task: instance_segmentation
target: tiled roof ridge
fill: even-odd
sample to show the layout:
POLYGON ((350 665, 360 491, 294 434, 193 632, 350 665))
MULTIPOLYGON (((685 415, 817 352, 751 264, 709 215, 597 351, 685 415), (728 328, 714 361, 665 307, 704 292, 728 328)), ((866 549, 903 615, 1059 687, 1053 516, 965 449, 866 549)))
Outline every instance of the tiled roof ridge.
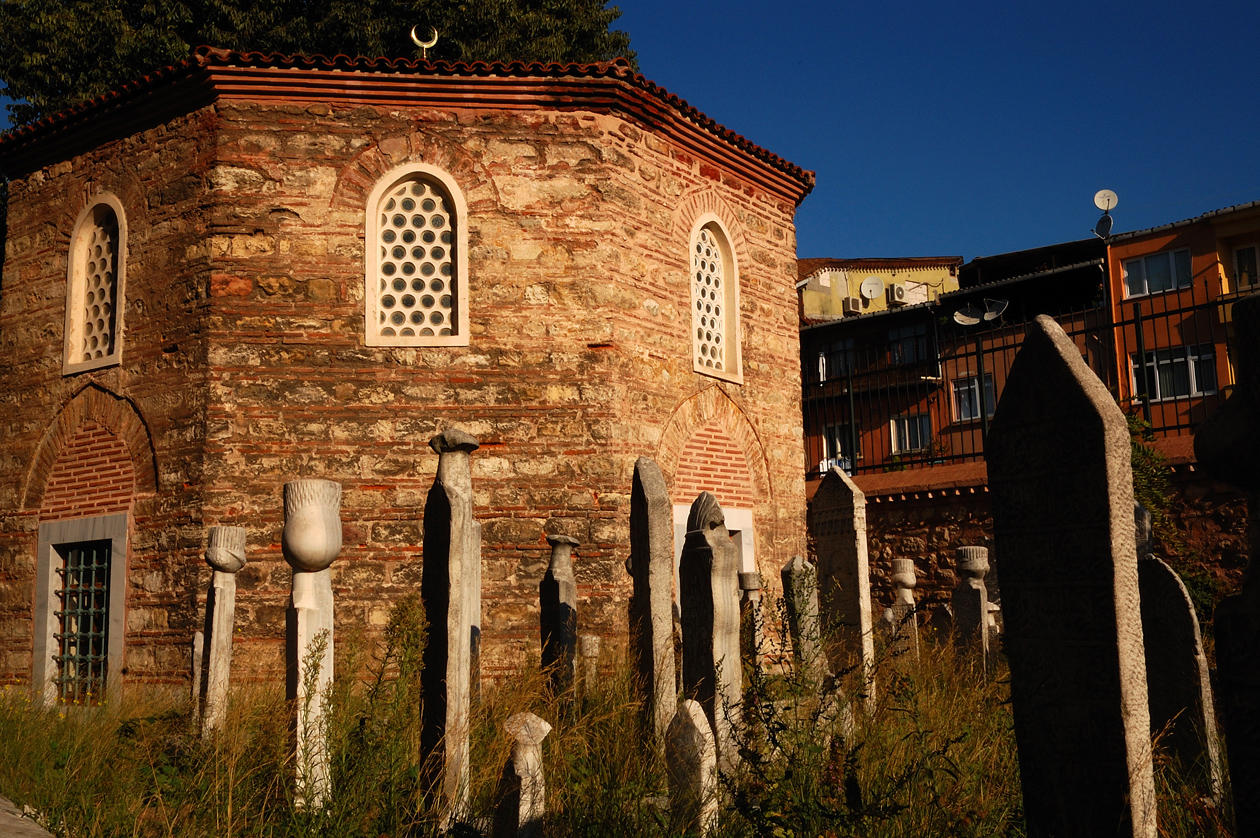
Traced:
POLYGON ((686 101, 637 72, 624 57, 600 62, 576 63, 528 61, 457 61, 334 55, 300 55, 277 52, 239 51, 202 45, 195 48, 189 58, 154 70, 135 80, 123 83, 107 92, 35 121, 0 134, 0 147, 20 142, 92 111, 123 102, 159 85, 165 81, 217 66, 338 70, 380 72, 423 72, 446 76, 572 77, 616 79, 634 87, 674 108, 684 119, 806 185, 805 194, 812 190, 815 180, 814 173, 794 164, 712 119, 686 101))

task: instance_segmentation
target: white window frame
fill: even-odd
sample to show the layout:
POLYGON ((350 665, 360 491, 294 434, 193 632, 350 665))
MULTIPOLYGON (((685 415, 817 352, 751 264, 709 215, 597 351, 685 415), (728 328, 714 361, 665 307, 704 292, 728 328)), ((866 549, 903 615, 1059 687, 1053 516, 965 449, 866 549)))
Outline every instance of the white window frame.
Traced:
POLYGON ((1260 270, 1260 243, 1254 242, 1239 243, 1232 248, 1232 264, 1235 290, 1254 287, 1260 279, 1257 275, 1257 270, 1260 270), (1240 253, 1246 250, 1251 250, 1252 273, 1244 281, 1241 265, 1240 253))
POLYGON ((1122 263, 1123 285, 1126 299, 1164 293, 1189 287, 1193 279, 1192 253, 1186 247, 1173 250, 1165 250, 1125 259, 1122 263), (1167 288, 1153 290, 1149 289, 1147 263, 1157 259, 1167 260, 1172 284, 1167 288), (1184 253, 1186 271, 1184 277, 1178 274, 1178 257, 1184 253), (1140 271, 1141 290, 1134 290, 1131 281, 1135 278, 1140 271))
POLYGON ((931 447, 932 439, 932 431, 930 413, 914 413, 896 416, 890 420, 891 440, 890 450, 893 455, 922 452, 927 450, 931 447), (910 422, 916 422, 918 426, 918 432, 921 438, 921 443, 918 447, 904 446, 900 445, 899 431, 904 428, 906 439, 910 436, 910 422))
POLYGON ((823 444, 824 448, 824 458, 819 465, 819 473, 826 473, 832 466, 837 467, 851 475, 856 461, 862 459, 861 442, 860 434, 856 435, 857 450, 850 455, 845 450, 853 440, 849 435, 851 426, 849 423, 824 424, 823 444))
POLYGON ((60 607, 58 596, 61 584, 57 571, 64 567, 64 557, 60 551, 61 546, 88 541, 110 540, 111 554, 105 702, 113 702, 118 695, 124 656, 124 644, 128 530, 128 513, 116 513, 108 515, 47 522, 40 524, 38 535, 34 638, 32 684, 47 706, 55 704, 58 697, 56 655, 59 649, 55 636, 60 627, 56 613, 60 607))
POLYGON ((692 229, 687 252, 687 280, 689 308, 691 312, 690 327, 694 372, 739 384, 743 384, 741 338, 739 272, 730 234, 725 224, 715 213, 705 213, 697 219, 692 229), (703 365, 701 354, 702 342, 697 334, 699 323, 696 302, 693 257, 702 231, 708 227, 718 246, 722 260, 723 274, 722 278, 725 309, 723 319, 724 369, 719 370, 703 365))
MULTIPOLYGON (((972 374, 953 379, 951 383, 951 400, 954 423, 967 423, 981 420, 979 397, 978 375, 972 374), (968 400, 969 410, 964 412, 960 398, 965 393, 968 400), (975 415, 963 415, 970 412, 975 415)), ((996 404, 995 385, 993 373, 986 371, 984 375, 984 409, 986 418, 993 418, 996 404)))
POLYGON ((124 315, 126 298, 127 220, 121 201, 112 193, 101 193, 93 198, 80 212, 72 229, 68 256, 63 355, 63 376, 120 364, 124 339, 124 315), (88 238, 95 227, 96 211, 100 207, 106 207, 113 213, 117 227, 114 303, 112 333, 114 348, 107 356, 84 360, 82 348, 85 314, 86 277, 84 264, 88 238))
POLYGON ((426 163, 412 162, 395 167, 382 175, 369 195, 365 207, 364 285, 364 341, 367 346, 419 347, 426 346, 467 346, 470 342, 469 326, 468 233, 468 214, 466 198, 454 178, 444 170, 426 163), (454 230, 452 275, 455 316, 453 334, 445 336, 387 336, 381 334, 379 325, 380 297, 378 286, 381 277, 377 250, 380 231, 380 205, 384 196, 403 181, 412 179, 426 180, 441 189, 449 200, 454 230))
MULTIPOLYGON (((1145 393, 1146 400, 1151 403, 1215 395, 1219 384, 1216 380, 1215 347, 1210 343, 1169 347, 1146 351, 1146 361, 1141 366, 1152 373, 1148 379, 1154 391, 1145 393), (1160 369, 1184 363, 1186 368, 1186 378, 1190 392, 1184 393, 1164 394, 1160 385, 1160 369), (1204 389, 1199 381, 1198 366, 1203 363, 1208 364, 1212 370, 1213 387, 1204 389)), ((1142 395, 1138 383, 1138 371, 1139 365, 1137 356, 1134 352, 1130 357, 1131 386, 1135 398, 1142 395)))

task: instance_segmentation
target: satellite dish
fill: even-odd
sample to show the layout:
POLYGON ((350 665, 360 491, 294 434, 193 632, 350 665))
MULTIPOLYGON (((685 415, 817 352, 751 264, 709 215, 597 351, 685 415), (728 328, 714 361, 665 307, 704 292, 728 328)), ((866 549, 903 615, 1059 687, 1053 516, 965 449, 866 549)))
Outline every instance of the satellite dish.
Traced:
POLYGON ((1116 193, 1109 189, 1102 189, 1097 192, 1094 197, 1094 202, 1096 207, 1105 213, 1116 206, 1118 202, 1118 197, 1116 193))
POLYGON ((979 325, 985 317, 985 312, 974 303, 969 302, 954 312, 952 316, 955 323, 962 326, 972 326, 979 325))
POLYGON ((1005 311, 1009 305, 1009 300, 993 300, 987 298, 983 300, 984 306, 983 321, 992 321, 998 319, 1005 311))
POLYGON ((1114 219, 1109 214, 1105 213, 1100 218, 1093 231, 1096 236, 1100 238, 1105 239, 1109 236, 1112 228, 1114 219))
POLYGON ((882 280, 875 276, 869 276, 862 281, 859 287, 859 291, 862 297, 868 300, 873 300, 882 294, 884 290, 884 284, 882 280))

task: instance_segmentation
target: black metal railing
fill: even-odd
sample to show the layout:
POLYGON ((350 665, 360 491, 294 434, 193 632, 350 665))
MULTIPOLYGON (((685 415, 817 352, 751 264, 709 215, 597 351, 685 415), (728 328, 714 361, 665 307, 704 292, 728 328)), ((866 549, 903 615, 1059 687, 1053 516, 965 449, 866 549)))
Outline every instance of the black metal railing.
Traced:
MULTIPOLYGON (((840 338, 827 342, 814 337, 815 350, 803 360, 803 407, 808 476, 815 476, 835 465, 852 474, 982 460, 988 424, 1026 330, 1027 323, 969 329, 942 318, 925 318, 921 326, 879 339, 840 338)), ((1114 312, 1106 305, 1059 314, 1055 318, 1077 345, 1087 363, 1126 411, 1139 413, 1159 436, 1187 434, 1215 408, 1233 379, 1228 361, 1229 313, 1234 297, 1197 299, 1193 287, 1176 293, 1158 294, 1121 301, 1114 312)))

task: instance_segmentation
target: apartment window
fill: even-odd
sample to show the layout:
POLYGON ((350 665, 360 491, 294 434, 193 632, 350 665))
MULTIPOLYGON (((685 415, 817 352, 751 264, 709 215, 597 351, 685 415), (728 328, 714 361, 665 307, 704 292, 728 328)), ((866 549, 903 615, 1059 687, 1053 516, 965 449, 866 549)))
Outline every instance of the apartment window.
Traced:
POLYGON ((1236 287, 1240 288, 1252 285, 1257 281, 1257 245, 1248 245, 1234 249, 1234 266, 1236 287))
POLYGON ((33 681, 48 704, 59 701, 97 704, 109 697, 122 667, 128 516, 124 513, 42 523, 38 536, 33 681))
MULTIPOLYGON (((981 395, 978 376, 970 376, 953 380, 952 385, 954 412, 955 422, 968 422, 980 419, 980 399, 981 395)), ((992 417, 995 407, 994 379, 992 373, 985 372, 984 376, 983 393, 985 416, 992 417)))
POLYGON ((467 214, 463 195, 448 174, 429 165, 411 164, 386 173, 369 197, 366 228, 365 313, 365 341, 370 346, 419 346, 468 345, 467 214))
POLYGON ((690 268, 693 344, 693 367, 695 371, 738 382, 741 377, 740 342, 738 312, 739 303, 737 270, 730 241, 721 223, 715 216, 710 215, 701 219, 692 235, 690 268))
POLYGON ((1130 297, 1161 292, 1177 288, 1189 287, 1191 279, 1191 264, 1190 251, 1186 249, 1172 251, 1165 251, 1123 261, 1123 270, 1126 287, 1126 296, 1130 297))
POLYGON ((927 337, 927 327, 924 323, 908 326, 898 327, 890 329, 888 334, 890 358, 890 362, 895 365, 906 365, 926 361, 928 356, 927 337))
POLYGON ((853 339, 849 338, 836 341, 826 346, 818 355, 818 371, 819 381, 833 380, 842 378, 853 372, 855 367, 855 348, 853 339))
POLYGON ((1136 354, 1131 355, 1131 369, 1134 392, 1139 396, 1144 395, 1151 401, 1209 395, 1216 392, 1217 386, 1214 351, 1212 344, 1196 345, 1161 349, 1145 353, 1142 363, 1136 354))
POLYGON ((824 459, 819 465, 819 471, 824 473, 833 467, 837 467, 852 475, 855 460, 861 458, 860 438, 854 439, 851 424, 829 424, 824 427, 824 459))
POLYGON ((891 422, 891 428, 892 454, 898 454, 922 450, 929 446, 931 439, 931 428, 930 417, 924 413, 900 416, 893 418, 891 422))
POLYGON ((125 218, 121 204, 115 196, 107 194, 100 196, 80 214, 72 231, 68 267, 63 371, 67 374, 118 364, 121 357, 126 231, 125 218))

